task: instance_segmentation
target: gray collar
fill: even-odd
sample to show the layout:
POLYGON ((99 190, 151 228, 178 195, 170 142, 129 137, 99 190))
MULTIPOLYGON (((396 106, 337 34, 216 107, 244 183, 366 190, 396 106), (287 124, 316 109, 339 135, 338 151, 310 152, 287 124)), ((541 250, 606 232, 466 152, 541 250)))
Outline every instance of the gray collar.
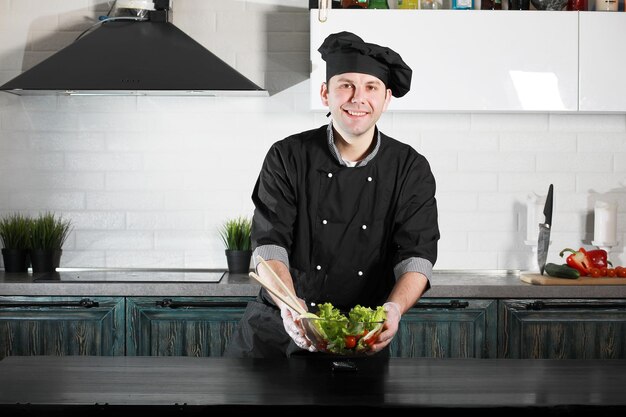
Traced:
MULTIPOLYGON (((342 159, 339 151, 334 142, 334 138, 332 126, 332 121, 330 121, 327 128, 327 140, 329 148, 331 152, 339 164, 343 166, 347 166, 345 162, 342 159)), ((376 155, 379 149, 381 141, 381 137, 380 132, 376 126, 376 131, 375 135, 376 139, 376 144, 374 149, 362 160, 357 163, 356 167, 362 167, 367 165, 376 155)))

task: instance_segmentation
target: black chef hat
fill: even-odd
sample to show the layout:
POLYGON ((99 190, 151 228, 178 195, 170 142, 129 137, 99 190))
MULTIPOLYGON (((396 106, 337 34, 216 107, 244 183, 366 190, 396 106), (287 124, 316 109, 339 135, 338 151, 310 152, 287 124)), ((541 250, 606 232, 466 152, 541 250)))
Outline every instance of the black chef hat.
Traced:
POLYGON ((410 89, 412 69, 404 62, 399 54, 389 48, 366 42, 356 35, 346 31, 328 35, 318 50, 326 62, 326 81, 335 75, 348 72, 355 72, 369 74, 378 78, 392 91, 392 95, 396 97, 403 97, 410 89))

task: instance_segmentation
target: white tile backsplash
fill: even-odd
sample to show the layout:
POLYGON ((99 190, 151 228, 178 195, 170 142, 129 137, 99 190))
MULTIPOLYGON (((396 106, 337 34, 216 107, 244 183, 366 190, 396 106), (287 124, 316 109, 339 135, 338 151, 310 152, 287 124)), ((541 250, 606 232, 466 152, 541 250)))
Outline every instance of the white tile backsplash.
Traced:
POLYGON ((163 209, 165 197, 163 191, 135 191, 87 192, 85 198, 85 208, 88 210, 148 210, 163 209))
MULTIPOLYGON (((309 111, 310 91, 320 90, 309 82, 308 0, 231 0, 227 1, 175 0, 173 14, 176 25, 251 80, 269 90, 270 97, 18 97, 0 93, 0 214, 18 211, 32 214, 51 209, 73 220, 74 228, 65 246, 61 266, 158 267, 224 268, 227 264, 218 231, 225 218, 252 214, 253 206, 250 197, 264 157, 272 143, 294 133, 327 124, 326 113, 309 111)), ((625 114, 465 113, 387 112, 378 125, 383 132, 416 148, 428 158, 436 178, 441 236, 437 269, 527 269, 532 247, 526 245, 526 199, 530 193, 546 194, 549 183, 555 184, 555 208, 550 259, 557 262, 560 249, 588 245, 593 238, 593 204, 598 198, 618 201, 618 235, 621 245, 610 255, 615 264, 626 263, 623 247, 626 226, 626 118, 625 114)), ((92 18, 107 11, 100 2, 92 0, 0 0, 0 84, 5 82, 69 42, 92 18)))
POLYGON ((626 132, 626 120, 623 114, 554 114, 550 116, 550 130, 554 131, 585 132, 601 133, 602 132, 626 132))
POLYGON ((76 210, 81 210, 85 209, 85 193, 82 191, 59 191, 35 189, 26 191, 20 190, 15 190, 10 193, 11 209, 14 211, 26 211, 30 210, 49 211, 76 210))
POLYGON ((149 250, 154 249, 154 231, 142 231, 124 230, 113 233, 105 231, 75 231, 76 245, 76 249, 95 250, 128 250, 132 251, 141 250, 149 250))

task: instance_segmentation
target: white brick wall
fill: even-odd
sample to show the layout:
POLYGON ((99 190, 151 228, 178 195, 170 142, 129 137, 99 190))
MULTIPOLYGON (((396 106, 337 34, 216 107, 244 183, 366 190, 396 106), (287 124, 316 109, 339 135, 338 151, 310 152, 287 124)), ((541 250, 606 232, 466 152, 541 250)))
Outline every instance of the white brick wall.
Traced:
MULTIPOLYGON (((309 111, 308 0, 174 0, 173 20, 176 25, 272 94, 269 98, 59 97, 16 97, 0 93, 0 214, 52 210, 73 220, 74 230, 63 249, 62 266, 196 267, 217 268, 226 266, 222 243, 216 230, 227 217, 252 214, 250 195, 265 153, 272 143, 288 135, 326 123, 325 113, 309 111)), ((527 268, 531 251, 524 243, 526 235, 526 197, 531 193, 545 194, 549 183, 555 183, 555 209, 550 260, 557 261, 561 248, 589 245, 593 237, 593 205, 596 198, 611 198, 619 202, 618 234, 621 245, 610 255, 615 264, 626 263, 623 248, 626 213, 626 115, 387 113, 378 125, 385 133, 411 144, 429 159, 436 177, 441 233, 438 269, 473 268, 527 268)), ((105 0, 0 0, 0 83, 4 83, 39 60, 71 42, 95 17, 109 9, 105 0)))

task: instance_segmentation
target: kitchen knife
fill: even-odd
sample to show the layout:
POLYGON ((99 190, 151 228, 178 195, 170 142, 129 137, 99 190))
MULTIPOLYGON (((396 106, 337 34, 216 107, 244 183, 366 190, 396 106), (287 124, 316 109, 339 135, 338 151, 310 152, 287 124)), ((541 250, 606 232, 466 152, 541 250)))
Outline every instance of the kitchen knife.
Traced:
POLYGON ((552 222, 553 202, 553 184, 550 184, 543 212, 545 219, 544 223, 539 223, 539 230, 537 256, 538 265, 542 276, 544 273, 550 239, 550 235, 552 222))

